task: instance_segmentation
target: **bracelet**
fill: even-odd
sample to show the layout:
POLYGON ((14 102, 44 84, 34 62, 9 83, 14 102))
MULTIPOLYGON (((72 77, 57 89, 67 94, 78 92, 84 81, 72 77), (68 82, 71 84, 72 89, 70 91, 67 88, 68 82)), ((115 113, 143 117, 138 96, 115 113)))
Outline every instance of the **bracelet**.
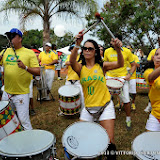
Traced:
POLYGON ((75 44, 75 46, 73 47, 80 49, 81 47, 75 44))
POLYGON ((128 73, 132 76, 134 74, 131 72, 128 73))
POLYGON ((27 71, 28 70, 28 66, 25 66, 25 70, 27 71))

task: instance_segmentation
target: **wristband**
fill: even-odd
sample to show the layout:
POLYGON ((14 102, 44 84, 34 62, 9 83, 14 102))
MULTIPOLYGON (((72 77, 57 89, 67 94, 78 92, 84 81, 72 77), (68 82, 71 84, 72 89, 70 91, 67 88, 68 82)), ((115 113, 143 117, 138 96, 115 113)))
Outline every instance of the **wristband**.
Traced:
POLYGON ((27 71, 28 70, 28 66, 25 66, 25 70, 27 71))
POLYGON ((131 72, 128 73, 132 76, 134 74, 131 72))
POLYGON ((80 49, 81 47, 75 44, 75 46, 73 47, 80 49))

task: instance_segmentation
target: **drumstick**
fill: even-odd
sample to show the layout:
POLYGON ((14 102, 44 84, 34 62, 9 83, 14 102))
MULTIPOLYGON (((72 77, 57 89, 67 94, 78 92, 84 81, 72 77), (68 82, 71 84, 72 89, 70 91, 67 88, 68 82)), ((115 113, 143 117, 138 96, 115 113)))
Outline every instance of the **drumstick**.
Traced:
MULTIPOLYGON (((110 30, 103 20, 103 16, 102 18, 98 12, 94 14, 96 15, 94 16, 98 19, 100 19, 100 20, 104 26, 107 30, 111 37, 114 39, 116 38, 110 30)), ((120 47, 122 51, 124 50, 122 49, 124 48, 120 47)))

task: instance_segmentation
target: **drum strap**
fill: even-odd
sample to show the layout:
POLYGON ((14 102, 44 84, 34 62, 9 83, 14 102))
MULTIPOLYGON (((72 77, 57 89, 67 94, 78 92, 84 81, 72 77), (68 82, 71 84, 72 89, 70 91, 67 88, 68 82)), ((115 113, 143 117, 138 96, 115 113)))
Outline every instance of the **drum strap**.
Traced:
POLYGON ((68 80, 70 81, 72 85, 76 83, 78 81, 76 80, 68 80))
POLYGON ((106 107, 107 107, 110 102, 111 101, 107 102, 103 107, 99 107, 101 108, 95 113, 91 113, 87 107, 86 108, 87 111, 93 116, 94 122, 98 122, 98 120, 101 115, 106 107))

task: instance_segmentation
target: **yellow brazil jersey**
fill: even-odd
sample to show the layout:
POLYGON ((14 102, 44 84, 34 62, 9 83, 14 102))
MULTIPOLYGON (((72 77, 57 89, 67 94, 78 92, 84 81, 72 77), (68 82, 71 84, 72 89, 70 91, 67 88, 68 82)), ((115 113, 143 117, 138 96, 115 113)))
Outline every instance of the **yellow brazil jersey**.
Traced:
POLYGON ((85 66, 82 66, 82 67, 80 75, 80 81, 83 88, 85 102, 85 106, 88 107, 96 107, 103 106, 108 102, 110 101, 111 97, 111 96, 108 89, 106 85, 106 80, 104 76, 103 71, 100 65, 99 64, 95 64, 91 69, 89 69, 85 66))
POLYGON ((151 102, 152 109, 151 114, 157 118, 158 119, 160 119, 160 76, 151 83, 148 82, 148 78, 149 74, 151 74, 152 73, 154 69, 150 69, 152 68, 148 69, 144 72, 144 78, 146 79, 147 83, 149 83, 150 87, 149 96, 149 98, 151 102))
MULTIPOLYGON (((57 59, 58 61, 57 56, 53 51, 49 51, 49 53, 48 53, 45 51, 44 51, 39 54, 39 58, 41 61, 42 66, 43 64, 48 64, 52 62, 54 62, 52 61, 57 59)), ((45 69, 50 69, 54 70, 55 68, 55 66, 53 65, 47 66, 45 65, 45 69)))
MULTIPOLYGON (((67 79, 68 81, 71 80, 79 80, 79 78, 78 74, 74 71, 70 65, 68 67, 67 79)), ((71 61, 70 60, 70 55, 68 55, 66 61, 65 62, 71 61)), ((80 55, 77 56, 77 62, 79 59, 80 55)))
MULTIPOLYGON (((133 54, 134 59, 135 63, 136 63, 140 64, 138 56, 133 54)), ((136 79, 136 69, 130 78, 131 79, 136 79)), ((129 68, 131 68, 131 64, 129 63, 128 62, 129 68)))
MULTIPOLYGON (((106 74, 111 77, 119 77, 126 76, 128 72, 127 71, 127 67, 128 63, 127 65, 128 61, 130 63, 134 62, 134 59, 132 55, 133 55, 131 51, 128 49, 124 47, 123 46, 123 51, 121 51, 124 59, 124 66, 120 68, 108 71, 106 74)), ((114 61, 117 61, 117 54, 116 50, 115 50, 111 47, 107 49, 106 48, 104 55, 104 59, 102 60, 112 62, 114 61)))
POLYGON ((152 49, 147 58, 148 62, 149 61, 152 59, 152 55, 153 57, 157 49, 153 49, 153 51, 152 49))
MULTIPOLYGON (((2 61, 1 61, 4 66, 4 77, 5 91, 10 94, 25 94, 29 93, 29 87, 31 79, 31 74, 24 69, 18 67, 16 58, 12 48, 8 48, 4 54, 3 57, 2 61)), ((36 56, 34 52, 31 50, 23 47, 21 48, 16 50, 16 54, 17 54, 19 60, 21 60, 24 64, 25 66, 32 67, 39 67, 38 61, 36 56)), ((2 55, 2 52, 1 53, 2 55)))
POLYGON ((52 50, 55 54, 57 58, 58 59, 59 59, 58 56, 58 52, 56 50, 52 50))

